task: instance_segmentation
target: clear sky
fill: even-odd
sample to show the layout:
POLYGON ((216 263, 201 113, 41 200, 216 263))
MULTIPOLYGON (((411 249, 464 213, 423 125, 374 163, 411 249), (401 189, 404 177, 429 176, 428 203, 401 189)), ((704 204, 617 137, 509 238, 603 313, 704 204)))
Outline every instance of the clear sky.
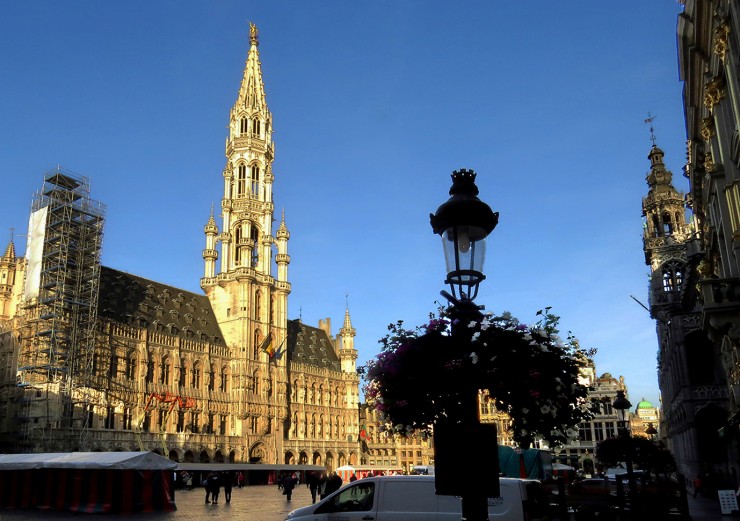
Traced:
POLYGON ((284 208, 291 254, 289 316, 313 325, 330 316, 336 334, 348 302, 361 364, 377 353, 388 324, 403 318, 408 326, 422 324, 441 298, 445 271, 440 238, 432 234, 428 215, 447 199, 452 169, 473 168, 478 174, 480 197, 500 213, 500 223, 489 239, 486 273, 478 301, 494 312, 508 311, 530 324, 537 310, 549 306, 560 316, 563 335, 570 329, 585 347, 597 347, 596 372, 625 376, 633 406, 643 397, 658 404, 655 324, 631 295, 647 305, 648 271, 642 249, 641 198, 646 194, 650 132, 644 120, 652 112, 657 139, 678 190, 684 191, 685 136, 675 37, 676 18, 682 7, 674 0, 655 0, 620 4, 590 0, 550 1, 325 0, 321 1, 39 1, 0 3, 0 226, 3 251, 13 226, 19 253, 23 253, 32 194, 41 187, 44 172, 58 165, 92 179, 92 197, 108 205, 102 263, 111 267, 198 293, 203 270, 204 227, 212 204, 220 205, 228 113, 235 101, 249 45, 248 20, 258 24, 263 76, 275 130, 274 195, 277 219, 284 208))

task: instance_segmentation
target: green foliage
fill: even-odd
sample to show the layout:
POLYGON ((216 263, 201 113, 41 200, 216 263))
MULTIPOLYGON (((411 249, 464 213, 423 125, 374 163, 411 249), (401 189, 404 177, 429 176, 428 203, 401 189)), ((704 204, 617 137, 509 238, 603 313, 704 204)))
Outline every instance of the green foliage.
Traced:
POLYGON ((360 371, 366 381, 364 392, 369 404, 382 413, 393 431, 401 434, 416 431, 429 434, 437 417, 454 416, 462 400, 471 398, 471 390, 487 390, 499 410, 510 414, 513 439, 525 448, 536 438, 542 438, 552 446, 561 445, 576 437, 578 424, 593 417, 587 395, 589 388, 579 382, 580 372, 587 366, 595 351, 582 349, 574 336, 570 332, 564 342, 558 335, 558 317, 547 308, 536 313, 540 320, 530 327, 522 324, 507 312, 499 316, 487 315, 452 315, 449 310, 440 310, 438 315, 430 314, 430 322, 412 330, 404 328, 402 321, 389 325, 389 334, 381 340, 382 351, 360 371))

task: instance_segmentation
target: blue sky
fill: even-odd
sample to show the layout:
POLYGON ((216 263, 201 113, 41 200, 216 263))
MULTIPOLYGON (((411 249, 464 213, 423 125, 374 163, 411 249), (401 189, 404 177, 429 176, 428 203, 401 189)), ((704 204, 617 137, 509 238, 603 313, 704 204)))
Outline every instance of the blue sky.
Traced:
MULTIPOLYGON (((0 177, 2 184, 0 227, 16 229, 16 245, 22 253, 32 195, 41 185, 44 172, 58 165, 91 178, 93 197, 108 206, 103 252, 104 265, 196 292, 203 269, 204 228, 212 204, 220 205, 227 120, 238 90, 248 47, 248 20, 258 24, 263 77, 274 122, 276 150, 274 195, 277 218, 283 208, 291 239, 289 316, 313 325, 330 316, 337 332, 348 301, 361 363, 375 355, 389 323, 402 319, 409 325, 421 324, 437 306, 445 275, 440 239, 432 234, 428 215, 447 199, 452 169, 471 168, 477 172, 480 197, 500 213, 500 223, 489 239, 486 274, 478 300, 493 312, 510 311, 524 323, 534 322, 536 310, 549 306, 561 317, 562 332, 572 331, 585 347, 595 347, 597 372, 625 376, 633 405, 643 397, 658 403, 655 324, 630 295, 647 304, 647 268, 642 250, 641 198, 646 194, 650 134, 644 118, 655 113, 655 134, 680 192, 689 188, 680 171, 685 159, 685 137, 674 28, 681 6, 673 0, 634 2, 627 7, 592 0, 546 1, 319 1, 32 1, 0 4, 0 177)), ((11 232, 0 232, 3 250, 11 232)))

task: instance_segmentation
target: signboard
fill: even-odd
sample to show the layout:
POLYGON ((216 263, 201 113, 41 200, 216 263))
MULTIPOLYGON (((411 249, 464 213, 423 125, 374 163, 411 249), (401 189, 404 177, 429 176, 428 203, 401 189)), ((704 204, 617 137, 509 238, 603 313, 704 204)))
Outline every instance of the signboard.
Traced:
POLYGON ((737 497, 734 490, 718 490, 718 494, 720 505, 722 515, 728 515, 739 510, 738 506, 737 497))

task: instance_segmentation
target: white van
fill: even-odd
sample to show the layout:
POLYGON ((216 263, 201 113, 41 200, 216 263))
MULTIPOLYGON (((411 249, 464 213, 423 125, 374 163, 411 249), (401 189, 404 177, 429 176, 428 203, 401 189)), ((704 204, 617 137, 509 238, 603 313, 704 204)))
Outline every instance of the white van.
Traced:
MULTIPOLYGON (((386 476, 368 477, 354 482, 335 492, 317 504, 294 510, 288 514, 286 521, 350 521, 357 520, 394 521, 459 521, 461 517, 461 498, 454 496, 439 496, 435 494, 434 476, 416 475, 412 476, 386 476)), ((537 481, 509 478, 500 478, 501 497, 488 499, 490 521, 543 521, 549 519, 549 502, 541 483, 537 481)))

